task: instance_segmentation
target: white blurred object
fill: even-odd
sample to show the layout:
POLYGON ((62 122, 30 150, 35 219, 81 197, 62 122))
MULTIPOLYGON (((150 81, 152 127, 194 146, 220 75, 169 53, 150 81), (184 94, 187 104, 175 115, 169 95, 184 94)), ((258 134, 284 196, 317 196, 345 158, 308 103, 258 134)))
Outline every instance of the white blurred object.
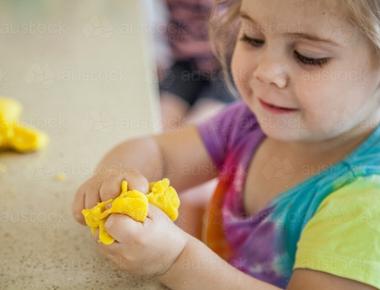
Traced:
POLYGON ((160 69, 166 69, 170 65, 171 61, 171 54, 169 45, 167 39, 166 33, 167 25, 169 17, 169 13, 165 1, 161 0, 144 0, 143 2, 147 12, 149 26, 149 30, 153 36, 154 54, 157 65, 160 69))

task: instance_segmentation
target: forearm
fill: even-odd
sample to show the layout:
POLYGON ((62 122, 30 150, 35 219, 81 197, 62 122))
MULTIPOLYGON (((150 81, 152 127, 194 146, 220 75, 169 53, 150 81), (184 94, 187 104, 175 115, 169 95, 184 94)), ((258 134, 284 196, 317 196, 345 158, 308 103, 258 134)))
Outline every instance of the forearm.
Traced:
POLYGON ((160 281, 171 289, 180 290, 212 290, 217 289, 221 290, 226 289, 242 290, 246 289, 253 290, 281 290, 274 286, 256 279, 238 270, 226 262, 200 241, 190 237, 188 244, 176 261, 166 274, 160 277, 160 281))
POLYGON ((163 157, 159 146, 153 137, 145 137, 141 138, 128 140, 120 144, 115 147, 105 155, 98 165, 95 171, 97 173, 102 173, 111 171, 114 172, 121 172, 127 169, 133 169, 137 170, 149 180, 158 180, 162 178, 164 174, 163 157))
POLYGON ((196 127, 192 126, 187 126, 183 128, 153 136, 149 136, 144 138, 129 140, 117 146, 108 153, 98 165, 96 172, 107 171, 112 170, 121 171, 125 169, 136 169, 150 181, 158 180, 166 177, 170 179, 170 183, 179 192, 200 184, 216 177, 218 173, 203 143, 196 127))

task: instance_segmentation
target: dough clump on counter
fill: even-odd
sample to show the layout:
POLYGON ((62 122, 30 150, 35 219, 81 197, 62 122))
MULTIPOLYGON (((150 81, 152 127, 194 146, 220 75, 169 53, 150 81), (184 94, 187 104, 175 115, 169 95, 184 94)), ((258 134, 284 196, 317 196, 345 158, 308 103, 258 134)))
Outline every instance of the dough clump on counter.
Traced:
POLYGON ((21 104, 14 100, 9 98, 0 97, 0 150, 11 149, 20 152, 26 152, 35 151, 42 148, 46 146, 48 139, 47 135, 35 129, 26 126, 20 123, 19 119, 21 114, 22 109, 21 104))

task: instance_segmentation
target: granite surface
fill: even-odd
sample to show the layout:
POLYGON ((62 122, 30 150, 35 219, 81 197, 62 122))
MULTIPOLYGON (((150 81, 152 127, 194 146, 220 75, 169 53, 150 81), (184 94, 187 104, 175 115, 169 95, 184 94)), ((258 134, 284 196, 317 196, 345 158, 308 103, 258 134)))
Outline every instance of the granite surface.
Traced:
POLYGON ((164 289, 156 281, 145 281, 119 271, 97 253, 95 244, 87 228, 76 224, 71 215, 71 203, 75 190, 88 177, 101 156, 115 144, 127 138, 153 132, 158 129, 157 100, 146 35, 139 1, 95 0, 71 1, 2 1, 0 5, 0 95, 15 98, 23 104, 23 121, 48 133, 51 142, 46 149, 36 153, 23 155, 10 152, 0 152, 0 290, 41 289, 164 289))

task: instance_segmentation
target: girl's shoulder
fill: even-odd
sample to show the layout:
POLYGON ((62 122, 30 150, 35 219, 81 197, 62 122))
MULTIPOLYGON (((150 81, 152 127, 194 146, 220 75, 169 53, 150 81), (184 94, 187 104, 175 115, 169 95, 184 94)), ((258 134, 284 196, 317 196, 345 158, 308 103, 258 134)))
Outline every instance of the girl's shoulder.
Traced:
POLYGON ((198 130, 202 140, 211 156, 219 169, 222 165, 227 152, 231 152, 232 149, 237 147, 238 144, 245 143, 249 140, 258 140, 263 137, 263 133, 253 112, 242 101, 237 101, 226 107, 220 112, 206 121, 198 125, 198 130))
POLYGON ((305 268, 320 271, 366 283, 375 287, 380 287, 380 279, 378 275, 380 268, 379 262, 380 258, 380 225, 378 221, 380 217, 380 173, 375 175, 357 177, 349 183, 334 191, 322 201, 313 217, 309 220, 304 229, 297 245, 297 254, 294 268, 305 268), (326 257, 322 264, 321 257, 326 257))
POLYGON ((202 123, 198 126, 199 130, 205 135, 219 137, 223 137, 227 143, 232 143, 236 140, 239 140, 248 133, 251 132, 262 133, 261 129, 254 114, 247 106, 247 105, 240 101, 238 101, 227 106, 221 111, 206 121, 202 123))

